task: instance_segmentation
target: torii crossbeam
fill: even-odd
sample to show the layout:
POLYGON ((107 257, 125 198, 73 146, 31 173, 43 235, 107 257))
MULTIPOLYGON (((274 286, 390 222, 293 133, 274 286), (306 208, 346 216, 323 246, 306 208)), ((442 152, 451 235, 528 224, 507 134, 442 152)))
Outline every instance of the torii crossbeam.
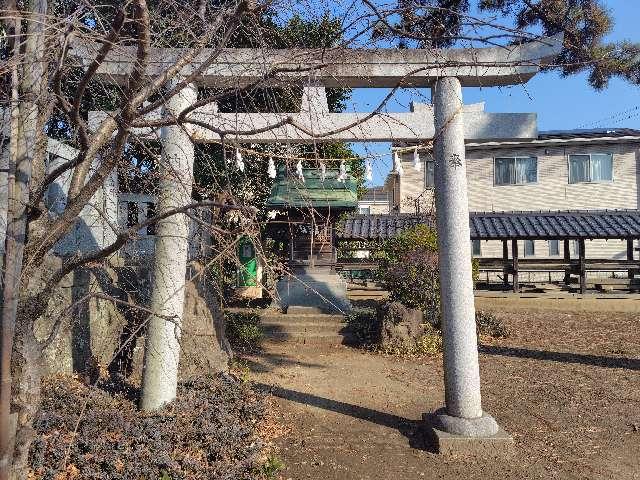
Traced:
MULTIPOLYGON (((226 132, 226 142, 295 144, 333 142, 412 142, 430 140, 436 136, 434 112, 430 105, 413 103, 411 112, 401 113, 330 113, 317 107, 305 112, 287 113, 218 113, 214 104, 203 107, 187 115, 183 125, 193 141, 197 143, 221 142, 222 136, 219 132, 226 132)), ((535 113, 489 113, 482 111, 481 106, 470 105, 463 108, 464 126, 464 138, 469 141, 530 139, 537 138, 537 117, 535 113)), ((94 131, 110 113, 93 111, 89 113, 89 127, 94 131)), ((159 138, 160 128, 132 128, 132 133, 138 136, 159 138)), ((146 122, 159 122, 163 118, 173 122, 160 111, 156 111, 144 117, 146 122)))
MULTIPOLYGON (((262 81, 270 85, 291 85, 309 78, 326 87, 349 87, 354 88, 407 86, 412 87, 432 87, 439 77, 456 77, 464 87, 505 86, 526 83, 538 72, 540 66, 551 61, 562 48, 563 36, 558 35, 515 45, 478 48, 434 50, 420 49, 354 49, 338 48, 316 49, 221 49, 202 49, 179 74, 186 78, 205 64, 206 68, 191 81, 199 86, 228 87, 240 87, 262 81)), ((115 45, 95 74, 101 80, 120 83, 124 82, 132 70, 136 57, 136 47, 115 45)), ((147 72, 149 76, 160 75, 191 50, 182 48, 151 49, 147 72)), ((101 45, 77 40, 71 52, 85 68, 90 65, 101 45)))

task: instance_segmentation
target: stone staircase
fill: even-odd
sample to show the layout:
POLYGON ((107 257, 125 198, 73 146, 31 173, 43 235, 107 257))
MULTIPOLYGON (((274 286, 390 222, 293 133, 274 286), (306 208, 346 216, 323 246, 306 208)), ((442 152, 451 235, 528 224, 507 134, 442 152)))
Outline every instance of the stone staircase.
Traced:
POLYGON ((317 309, 318 313, 337 314, 350 311, 351 306, 347 296, 347 284, 344 279, 329 268, 319 267, 306 267, 297 269, 277 282, 276 287, 279 301, 278 305, 284 312, 290 307, 304 308, 308 307, 317 309))
POLYGON ((274 310, 266 312, 261 315, 261 323, 266 339, 273 342, 301 344, 308 345, 340 345, 349 343, 351 338, 344 320, 344 316, 339 314, 327 314, 315 307, 289 307, 287 314, 274 310))

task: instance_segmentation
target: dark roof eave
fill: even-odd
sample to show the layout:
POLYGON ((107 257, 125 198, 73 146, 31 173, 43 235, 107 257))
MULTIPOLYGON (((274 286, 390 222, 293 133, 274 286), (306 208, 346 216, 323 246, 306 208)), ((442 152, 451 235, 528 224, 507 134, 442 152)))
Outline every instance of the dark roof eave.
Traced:
MULTIPOLYGON (((640 238, 640 210, 601 210, 597 211, 522 212, 471 212, 470 217, 470 236, 472 240, 573 240, 577 239, 592 240, 596 239, 613 240, 640 238)), ((434 217, 405 214, 377 214, 370 215, 360 214, 350 216, 342 222, 338 236, 339 240, 374 240, 391 238, 402 231, 419 223, 435 226, 434 217)))

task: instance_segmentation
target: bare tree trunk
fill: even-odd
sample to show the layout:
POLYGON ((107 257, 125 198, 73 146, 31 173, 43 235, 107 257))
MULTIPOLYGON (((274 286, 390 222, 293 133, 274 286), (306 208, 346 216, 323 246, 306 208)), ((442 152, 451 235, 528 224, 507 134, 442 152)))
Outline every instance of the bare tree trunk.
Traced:
MULTIPOLYGON (((29 5, 30 10, 26 32, 23 42, 14 42, 14 54, 19 56, 24 46, 23 60, 12 72, 11 144, 8 189, 7 233, 5 243, 3 299, 0 338, 0 480, 9 479, 13 454, 9 419, 12 408, 18 412, 18 432, 16 436, 16 457, 14 461, 14 478, 24 478, 28 449, 32 436, 20 428, 26 424, 30 429, 35 412, 33 406, 38 404, 40 374, 38 366, 41 351, 33 335, 33 319, 29 318, 28 325, 19 325, 20 338, 14 343, 19 300, 24 283, 23 259, 27 232, 29 193, 33 166, 36 161, 37 145, 43 134, 38 128, 41 96, 44 83, 44 36, 48 3, 44 0, 35 0, 29 5), (25 404, 19 400, 27 384, 28 399, 25 404), (24 368, 12 369, 13 362, 24 368), (35 391, 32 387, 34 380, 37 385, 35 391), (12 379, 19 372, 18 378, 12 379)), ((20 20, 16 19, 15 35, 20 33, 20 20)))
MULTIPOLYGON (((154 410, 175 399, 180 351, 180 332, 184 306, 186 269, 188 250, 189 219, 182 213, 159 221, 156 228, 156 235, 151 306, 154 313, 149 320, 146 336, 142 392, 140 407, 144 410, 154 410)), ((194 148, 191 139, 180 124, 163 128, 162 133, 163 161, 160 167, 161 177, 158 193, 157 213, 190 204, 192 191, 194 148)), ((197 88, 188 85, 167 101, 167 112, 177 118, 179 113, 197 101, 197 88)))
POLYGON ((20 107, 18 101, 18 78, 17 67, 14 66, 12 73, 12 93, 9 158, 9 174, 7 180, 7 227, 5 241, 2 317, 2 322, 0 326, 0 480, 6 480, 9 476, 13 454, 13 432, 11 426, 11 392, 12 388, 11 365, 20 280, 24 245, 24 228, 22 234, 18 236, 20 227, 16 217, 19 204, 17 196, 16 174, 21 130, 20 125, 20 107))
POLYGON ((16 328, 16 334, 13 355, 12 369, 14 381, 12 392, 12 408, 17 411, 17 424, 11 479, 20 480, 27 478, 29 467, 29 451, 35 436, 35 432, 33 424, 38 412, 41 401, 41 380, 44 371, 42 349, 33 332, 33 318, 21 302, 16 328))

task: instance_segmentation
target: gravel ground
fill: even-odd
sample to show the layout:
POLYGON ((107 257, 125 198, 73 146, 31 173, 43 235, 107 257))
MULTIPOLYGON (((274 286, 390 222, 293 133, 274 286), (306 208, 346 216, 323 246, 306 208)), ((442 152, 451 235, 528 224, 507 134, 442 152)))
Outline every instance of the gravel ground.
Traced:
POLYGON ((481 339, 481 371, 484 407, 514 438, 516 446, 511 455, 491 460, 468 458, 444 458, 433 453, 425 441, 420 420, 422 413, 438 409, 444 403, 441 358, 403 360, 341 347, 318 349, 285 345, 268 345, 262 353, 247 357, 255 381, 271 391, 276 399, 280 423, 290 427, 290 431, 279 439, 280 456, 286 465, 282 479, 414 479, 428 478, 457 479, 539 478, 576 479, 640 479, 640 319, 632 313, 593 313, 505 311, 497 306, 493 311, 506 323, 511 335, 501 340, 481 339))

